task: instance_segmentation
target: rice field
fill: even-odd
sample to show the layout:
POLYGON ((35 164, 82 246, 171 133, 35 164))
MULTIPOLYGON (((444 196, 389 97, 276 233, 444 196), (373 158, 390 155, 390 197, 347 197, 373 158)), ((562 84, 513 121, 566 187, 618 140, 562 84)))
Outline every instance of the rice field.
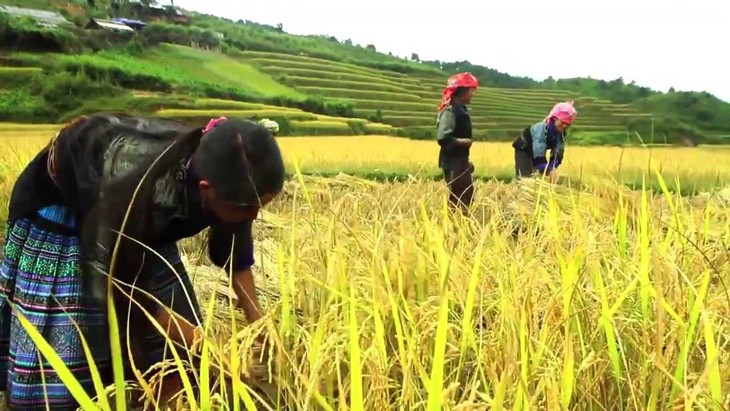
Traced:
MULTIPOLYGON (((182 242, 190 273, 199 294, 206 331, 203 366, 192 375, 203 391, 198 397, 185 387, 171 409, 241 409, 228 406, 255 403, 258 409, 337 410, 407 409, 454 410, 592 409, 597 410, 730 409, 730 298, 726 288, 730 278, 730 160, 730 149, 719 147, 709 149, 569 148, 561 176, 582 181, 582 188, 533 180, 507 184, 495 180, 479 181, 472 219, 446 212, 446 190, 442 183, 424 178, 436 174, 437 143, 382 137, 296 137, 279 139, 292 180, 256 223, 256 276, 267 317, 260 323, 247 327, 241 315, 234 312, 225 273, 208 267, 199 237, 182 242), (620 183, 645 177, 662 186, 657 170, 666 181, 698 188, 693 196, 630 189, 620 183), (380 183, 359 177, 379 169, 411 177, 402 182, 380 183), (252 335, 264 328, 273 347, 264 363, 252 335), (222 368, 235 377, 224 393, 216 383, 214 368, 222 368)), ((57 129, 53 125, 4 127, 0 145, 0 198, 7 199, 16 174, 57 129)), ((511 152, 508 144, 475 143, 471 157, 480 176, 511 173, 511 152)), ((157 379, 151 378, 147 387, 132 382, 118 389, 153 396, 157 379)), ((183 367, 188 354, 180 351, 181 360, 168 366, 183 367)), ((101 409, 112 409, 102 399, 101 409)))

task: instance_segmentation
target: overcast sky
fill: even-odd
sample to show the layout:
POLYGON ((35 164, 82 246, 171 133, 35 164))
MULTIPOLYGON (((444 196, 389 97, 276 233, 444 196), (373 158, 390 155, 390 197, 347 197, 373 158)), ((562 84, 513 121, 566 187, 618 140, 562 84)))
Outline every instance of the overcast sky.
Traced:
MULTIPOLYGON (((526 76, 541 80, 549 76, 561 78, 582 76, 608 80, 620 77, 664 92, 673 86, 676 90, 707 91, 730 103, 730 66, 727 62, 730 39, 730 0, 581 0, 505 0, 501 2, 482 0, 441 1, 428 4, 428 0, 174 0, 177 6, 205 13, 275 25, 282 22, 285 32, 296 34, 322 34, 334 36, 341 40, 349 38, 356 44, 374 44, 378 50, 408 57, 415 51, 421 59, 449 61, 465 60, 515 75, 526 76)), ((169 0, 157 0, 163 5, 169 0)))

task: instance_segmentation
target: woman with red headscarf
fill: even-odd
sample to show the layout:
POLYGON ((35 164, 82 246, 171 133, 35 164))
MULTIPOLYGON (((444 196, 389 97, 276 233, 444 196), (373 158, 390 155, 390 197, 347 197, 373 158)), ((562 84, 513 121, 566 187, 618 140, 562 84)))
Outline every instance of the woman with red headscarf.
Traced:
POLYGON ((478 80, 470 73, 466 72, 454 75, 448 79, 447 85, 442 94, 442 101, 439 107, 439 113, 437 123, 437 138, 440 149, 438 162, 450 191, 449 202, 453 208, 459 207, 466 212, 471 204, 474 191, 472 177, 474 166, 469 160, 470 148, 472 144, 472 130, 471 121, 467 106, 471 101, 474 92, 478 87, 478 80))
POLYGON ((573 106, 573 101, 557 103, 545 119, 525 129, 514 141, 512 145, 515 151, 515 168, 516 178, 532 175, 536 168, 542 174, 546 174, 553 182, 557 180, 557 169, 562 162, 564 154, 565 140, 569 128, 574 122, 577 116, 577 112, 573 106), (549 162, 546 155, 548 148, 550 152, 549 162))

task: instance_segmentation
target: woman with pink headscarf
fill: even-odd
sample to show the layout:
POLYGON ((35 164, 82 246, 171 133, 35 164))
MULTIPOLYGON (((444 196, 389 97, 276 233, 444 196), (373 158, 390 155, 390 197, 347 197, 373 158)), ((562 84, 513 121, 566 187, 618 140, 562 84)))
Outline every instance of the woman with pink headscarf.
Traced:
POLYGON ((550 177, 553 182, 557 180, 557 169, 562 162, 564 156, 565 140, 569 127, 573 124, 577 116, 577 112, 573 105, 573 101, 557 103, 545 119, 525 129, 514 141, 512 145, 515 151, 515 168, 516 178, 532 175, 535 170, 550 177), (547 150, 550 150, 549 161, 546 154, 547 150))
POLYGON ((443 91, 437 122, 437 139, 440 149, 438 162, 450 191, 449 200, 451 207, 467 211, 472 201, 474 191, 472 177, 474 166, 469 160, 470 148, 472 144, 472 125, 467 105, 470 104, 474 92, 478 87, 478 81, 475 76, 467 72, 454 75, 448 79, 446 87, 443 91))

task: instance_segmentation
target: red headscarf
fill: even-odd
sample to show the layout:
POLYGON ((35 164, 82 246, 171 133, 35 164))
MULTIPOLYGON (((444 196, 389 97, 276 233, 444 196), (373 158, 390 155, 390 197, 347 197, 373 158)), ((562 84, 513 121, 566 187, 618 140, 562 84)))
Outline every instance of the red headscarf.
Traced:
POLYGON ((439 112, 445 107, 450 104, 451 98, 456 89, 461 87, 464 88, 478 88, 478 81, 475 76, 468 72, 463 72, 452 76, 448 79, 446 88, 442 91, 442 101, 438 110, 439 112))

